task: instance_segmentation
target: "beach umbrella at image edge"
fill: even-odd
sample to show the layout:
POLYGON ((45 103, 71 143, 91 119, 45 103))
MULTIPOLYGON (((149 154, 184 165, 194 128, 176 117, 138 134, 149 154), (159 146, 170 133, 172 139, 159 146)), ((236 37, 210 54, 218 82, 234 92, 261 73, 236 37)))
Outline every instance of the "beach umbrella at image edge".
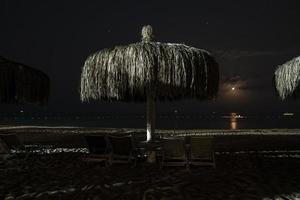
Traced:
POLYGON ((80 94, 82 102, 101 99, 99 100, 134 102, 147 101, 147 141, 150 141, 155 132, 155 100, 176 100, 186 98, 196 98, 200 100, 211 99, 215 97, 218 91, 219 81, 219 71, 218 64, 208 51, 192 47, 182 44, 155 42, 152 27, 149 25, 142 28, 142 37, 141 42, 130 44, 126 46, 119 46, 99 51, 89 56, 86 61, 82 70, 80 94))
POLYGON ((274 74, 274 81, 275 87, 280 98, 283 100, 290 96, 296 96, 299 94, 300 88, 300 57, 297 57, 277 67, 274 74))
POLYGON ((50 87, 50 82, 49 78, 46 74, 41 71, 25 65, 7 59, 0 56, 0 103, 16 103, 14 104, 30 103, 42 105, 46 104, 48 100, 50 87))

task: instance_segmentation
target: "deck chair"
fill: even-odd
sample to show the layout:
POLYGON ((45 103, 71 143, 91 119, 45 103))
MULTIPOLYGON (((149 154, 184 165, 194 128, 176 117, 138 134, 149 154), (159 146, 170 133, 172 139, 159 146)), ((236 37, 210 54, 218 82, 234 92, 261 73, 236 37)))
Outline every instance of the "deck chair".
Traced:
POLYGON ((213 146, 213 137, 190 137, 189 142, 190 140, 189 160, 189 165, 206 166, 213 166, 214 168, 216 167, 214 151, 213 146))
POLYGON ((0 138, 0 159, 4 159, 5 160, 9 155, 10 151, 8 147, 5 142, 1 139, 1 136, 0 138))
POLYGON ((11 155, 17 155, 18 159, 22 159, 26 160, 29 156, 31 152, 29 147, 27 148, 19 138, 17 134, 15 133, 8 133, 6 134, 0 134, 0 138, 5 147, 8 154, 11 155))
POLYGON ((88 156, 84 158, 84 161, 88 162, 86 163, 95 162, 104 162, 104 163, 106 166, 108 161, 109 155, 109 147, 106 135, 86 135, 88 136, 84 136, 86 142, 89 150, 89 152, 88 156))
POLYGON ((111 165, 115 163, 119 163, 132 164, 135 166, 136 164, 136 148, 133 136, 109 136, 108 139, 111 146, 111 150, 109 158, 109 164, 111 165))
POLYGON ((182 138, 165 138, 163 139, 162 140, 161 164, 160 167, 162 168, 165 166, 185 166, 188 171, 189 169, 187 155, 185 145, 185 140, 182 138))

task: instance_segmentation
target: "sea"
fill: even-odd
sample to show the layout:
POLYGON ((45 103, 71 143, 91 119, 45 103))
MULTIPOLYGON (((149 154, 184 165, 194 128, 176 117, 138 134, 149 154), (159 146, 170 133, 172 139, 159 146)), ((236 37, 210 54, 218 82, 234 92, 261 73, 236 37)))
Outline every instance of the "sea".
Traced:
MULTIPOLYGON (((300 129, 300 113, 287 113, 260 115, 248 115, 236 113, 226 113, 224 114, 209 114, 205 115, 189 114, 182 115, 176 114, 160 114, 156 115, 156 128, 163 129, 226 129, 230 130, 247 129, 300 129)), ((144 115, 99 115, 95 114, 91 115, 77 115, 79 114, 62 115, 56 114, 58 115, 44 116, 0 116, 0 126, 44 126, 67 127, 77 127, 110 128, 146 128, 146 119, 144 115)))

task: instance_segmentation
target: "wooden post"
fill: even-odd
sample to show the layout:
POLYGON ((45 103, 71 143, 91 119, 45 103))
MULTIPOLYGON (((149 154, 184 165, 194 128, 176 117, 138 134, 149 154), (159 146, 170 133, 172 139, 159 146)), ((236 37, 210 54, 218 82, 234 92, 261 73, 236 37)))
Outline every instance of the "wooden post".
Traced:
POLYGON ((149 92, 147 95, 147 142, 149 142, 151 140, 155 133, 155 101, 153 93, 149 92))

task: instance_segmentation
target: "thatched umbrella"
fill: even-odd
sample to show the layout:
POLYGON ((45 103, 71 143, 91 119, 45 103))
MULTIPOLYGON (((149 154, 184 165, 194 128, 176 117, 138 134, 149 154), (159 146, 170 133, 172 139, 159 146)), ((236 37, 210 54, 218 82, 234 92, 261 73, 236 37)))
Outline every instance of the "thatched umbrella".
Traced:
POLYGON ((36 69, 27 66, 23 64, 17 63, 4 58, 0 56, 0 103, 21 103, 28 102, 26 103, 44 104, 47 102, 49 94, 49 89, 50 85, 48 76, 42 72, 36 69))
POLYGON ((81 74, 81 101, 87 101, 94 99, 129 101, 147 101, 147 141, 149 141, 154 133, 155 125, 155 100, 172 100, 190 97, 190 98, 207 99, 213 98, 216 94, 218 90, 219 80, 219 74, 218 65, 209 52, 182 44, 166 43, 155 42, 153 34, 152 27, 148 25, 143 27, 142 32, 142 41, 124 46, 118 46, 114 48, 101 50, 89 56, 86 61, 81 74))
POLYGON ((274 77, 275 86, 278 93, 281 99, 283 100, 290 96, 295 96, 298 92, 299 94, 300 86, 300 57, 297 57, 293 59, 280 66, 278 66, 275 72, 274 77))

